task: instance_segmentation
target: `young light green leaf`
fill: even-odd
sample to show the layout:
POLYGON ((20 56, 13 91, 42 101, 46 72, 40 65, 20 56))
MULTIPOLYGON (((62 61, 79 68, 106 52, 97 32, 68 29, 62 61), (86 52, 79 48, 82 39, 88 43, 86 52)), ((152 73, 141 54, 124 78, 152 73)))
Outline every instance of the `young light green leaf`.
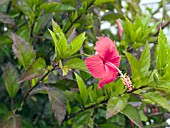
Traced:
POLYGON ((147 78, 149 74, 148 73, 150 66, 150 53, 149 44, 147 43, 146 42, 144 50, 140 58, 139 65, 140 63, 140 72, 142 77, 143 77, 147 76, 147 78))
POLYGON ((56 37, 54 32, 50 30, 49 31, 53 39, 55 47, 55 55, 54 60, 55 58, 58 62, 60 60, 61 56, 61 46, 58 41, 56 37))
POLYGON ((132 42, 135 42, 136 38, 136 35, 134 31, 133 25, 129 19, 125 17, 125 18, 129 32, 130 32, 130 38, 132 42))
POLYGON ((18 72, 16 68, 10 63, 9 63, 4 67, 3 68, 3 76, 5 87, 7 91, 11 98, 14 98, 16 95, 19 89, 18 80, 19 82, 18 72))
POLYGON ((128 52, 124 52, 129 62, 131 68, 132 74, 132 81, 135 82, 135 87, 137 88, 141 86, 141 79, 139 67, 139 63, 136 58, 129 53, 128 52))
POLYGON ((137 110, 132 106, 130 105, 128 105, 120 112, 124 114, 138 126, 141 128, 143 128, 143 125, 141 119, 137 110))
POLYGON ((74 39, 70 44, 67 49, 67 56, 71 56, 72 55, 80 49, 83 43, 86 38, 85 35, 85 33, 83 33, 81 34, 74 39))
POLYGON ((57 37, 59 44, 60 42, 61 47, 61 51, 62 53, 66 51, 67 47, 67 41, 63 32, 59 25, 52 19, 52 24, 53 30, 56 36, 56 39, 57 37))
POLYGON ((46 63, 44 59, 42 58, 38 58, 35 62, 34 61, 26 71, 23 76, 23 78, 18 82, 21 83, 25 81, 30 80, 37 77, 41 76, 44 72, 44 70, 46 67, 46 63))
POLYGON ((165 35, 162 30, 160 30, 158 38, 158 44, 157 48, 159 49, 156 49, 160 52, 157 53, 157 58, 156 67, 158 71, 160 74, 161 75, 163 75, 163 72, 165 67, 168 63, 169 59, 168 61, 169 56, 169 52, 170 52, 168 48, 169 47, 167 39, 165 35))
POLYGON ((59 62, 59 67, 62 69, 63 75, 64 76, 68 74, 68 68, 64 67, 62 64, 61 59, 59 62))
POLYGON ((83 60, 79 58, 73 58, 69 60, 65 63, 64 67, 71 69, 76 69, 84 71, 88 71, 85 64, 83 60))
POLYGON ((14 34, 12 34, 13 45, 12 46, 13 51, 21 64, 22 64, 25 69, 27 69, 32 63, 35 59, 36 58, 36 54, 32 46, 20 37, 18 35, 14 34))
POLYGON ((106 117, 107 119, 115 115, 125 108, 127 104, 127 99, 124 97, 117 97, 114 96, 110 97, 110 98, 107 104, 106 117))
POLYGON ((50 102, 52 106, 52 109, 54 113, 54 115, 59 124, 59 126, 60 126, 65 117, 66 113, 66 100, 65 95, 61 92, 63 91, 56 89, 58 88, 48 88, 48 95, 50 102))
POLYGON ((109 2, 115 2, 115 0, 95 0, 94 4, 97 5, 103 4, 109 2))
POLYGON ((14 115, 11 115, 4 120, 3 119, 0 123, 0 128, 21 128, 22 126, 22 124, 20 115, 12 114, 14 115))
POLYGON ((65 59, 67 58, 66 54, 67 48, 67 41, 63 32, 59 25, 53 20, 52 19, 52 23, 53 31, 49 30, 54 42, 55 46, 55 51, 56 49, 55 54, 55 58, 56 56, 58 61, 60 58, 65 59))
POLYGON ((86 87, 86 86, 83 81, 81 77, 75 73, 76 78, 78 85, 81 97, 83 105, 84 104, 85 104, 88 98, 88 93, 86 87))
POLYGON ((156 103, 157 104, 158 104, 169 111, 170 113, 170 104, 167 99, 166 99, 159 94, 154 92, 149 92, 142 95, 144 96, 144 97, 156 103))

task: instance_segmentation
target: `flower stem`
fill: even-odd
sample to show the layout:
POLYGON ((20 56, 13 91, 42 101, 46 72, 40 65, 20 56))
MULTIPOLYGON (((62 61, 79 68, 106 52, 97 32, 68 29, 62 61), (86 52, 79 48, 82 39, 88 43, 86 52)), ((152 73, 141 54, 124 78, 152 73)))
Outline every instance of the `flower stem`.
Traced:
POLYGON ((123 83, 127 86, 130 91, 132 91, 133 90, 132 83, 129 77, 125 74, 124 75, 120 69, 119 71, 119 67, 118 69, 113 63, 110 62, 105 63, 109 66, 111 66, 111 67, 116 69, 119 73, 121 78, 122 78, 123 83))

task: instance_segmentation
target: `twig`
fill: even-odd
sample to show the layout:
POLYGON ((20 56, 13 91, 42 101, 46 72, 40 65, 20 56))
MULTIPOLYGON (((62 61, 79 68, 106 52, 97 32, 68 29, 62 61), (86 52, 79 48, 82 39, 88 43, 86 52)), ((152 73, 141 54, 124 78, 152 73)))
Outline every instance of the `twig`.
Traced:
POLYGON ((26 102, 26 100, 28 97, 31 91, 39 85, 45 78, 47 76, 59 66, 57 65, 55 65, 51 70, 47 70, 49 71, 39 80, 38 81, 35 85, 35 86, 30 89, 26 94, 23 100, 22 104, 26 102))
POLYGON ((65 121, 66 121, 74 117, 78 114, 92 108, 94 108, 102 104, 107 103, 109 99, 106 99, 100 102, 101 103, 94 104, 88 107, 85 107, 79 111, 75 113, 65 117, 65 120, 64 118, 62 125, 64 122, 65 121))
POLYGON ((10 1, 8 5, 6 13, 9 13, 12 3, 12 1, 10 1))
POLYGON ((70 26, 66 29, 65 33, 67 33, 74 24, 81 18, 83 14, 85 14, 89 8, 93 5, 94 1, 90 3, 87 7, 85 11, 86 12, 84 12, 78 16, 75 20, 71 22, 70 26))
MULTIPOLYGON (((163 29, 168 26, 170 25, 170 21, 166 23, 162 26, 160 27, 163 29)), ((158 36, 160 29, 153 35, 154 36, 158 36)))

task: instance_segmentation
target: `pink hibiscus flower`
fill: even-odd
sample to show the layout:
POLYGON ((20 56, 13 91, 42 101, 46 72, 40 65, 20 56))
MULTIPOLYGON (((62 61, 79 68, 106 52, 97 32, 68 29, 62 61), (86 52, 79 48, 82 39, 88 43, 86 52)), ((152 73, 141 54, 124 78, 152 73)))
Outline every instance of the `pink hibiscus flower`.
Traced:
POLYGON ((118 68, 119 68, 120 62, 120 57, 118 52, 115 46, 115 40, 113 43, 110 39, 106 37, 100 37, 98 40, 94 49, 97 51, 97 54, 90 57, 86 58, 85 62, 88 69, 95 79, 96 78, 100 78, 100 83, 99 81, 98 87, 99 89, 103 87, 105 83, 106 84, 107 84, 113 81, 117 78, 119 70, 121 72, 118 68))

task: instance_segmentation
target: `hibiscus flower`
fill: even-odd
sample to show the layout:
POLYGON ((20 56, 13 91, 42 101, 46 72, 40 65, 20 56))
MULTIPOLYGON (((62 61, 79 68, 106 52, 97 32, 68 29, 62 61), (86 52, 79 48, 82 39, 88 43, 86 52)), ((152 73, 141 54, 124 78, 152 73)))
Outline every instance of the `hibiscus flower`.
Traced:
POLYGON ((100 80, 98 87, 99 89, 103 87, 105 83, 106 84, 107 84, 113 81, 117 78, 118 74, 118 70, 120 63, 120 57, 115 45, 115 41, 110 40, 108 37, 100 37, 98 40, 94 49, 97 51, 97 54, 90 57, 86 58, 85 62, 86 66, 94 78, 99 78, 100 80))

